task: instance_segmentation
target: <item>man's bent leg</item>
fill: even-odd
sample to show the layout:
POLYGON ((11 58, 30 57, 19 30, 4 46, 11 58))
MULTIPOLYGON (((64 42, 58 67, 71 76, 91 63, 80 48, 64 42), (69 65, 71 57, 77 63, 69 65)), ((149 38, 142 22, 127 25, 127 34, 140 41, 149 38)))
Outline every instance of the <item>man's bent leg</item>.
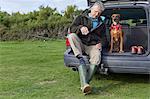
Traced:
POLYGON ((101 60, 101 50, 103 49, 97 49, 95 45, 91 45, 93 46, 87 46, 86 49, 86 54, 87 52, 90 58, 90 60, 89 60, 91 64, 98 65, 100 64, 101 60))
POLYGON ((74 33, 72 33, 67 36, 72 49, 75 55, 75 56, 80 55, 82 55, 83 44, 82 43, 78 36, 74 33))
POLYGON ((92 78, 94 73, 95 73, 97 67, 100 63, 101 61, 101 48, 100 50, 95 47, 97 46, 88 46, 86 47, 86 51, 89 55, 90 56, 90 60, 89 60, 91 65, 89 66, 88 73, 88 84, 90 82, 92 78))

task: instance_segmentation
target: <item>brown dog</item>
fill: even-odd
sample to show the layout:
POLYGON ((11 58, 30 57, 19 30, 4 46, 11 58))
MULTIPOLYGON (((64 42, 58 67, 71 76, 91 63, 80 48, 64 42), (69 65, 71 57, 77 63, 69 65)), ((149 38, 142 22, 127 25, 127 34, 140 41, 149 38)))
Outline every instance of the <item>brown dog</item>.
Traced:
POLYGON ((111 19, 112 17, 112 23, 110 28, 111 40, 111 44, 109 52, 112 53, 113 51, 121 53, 124 52, 123 49, 123 36, 122 27, 119 22, 120 20, 120 14, 112 14, 111 19))

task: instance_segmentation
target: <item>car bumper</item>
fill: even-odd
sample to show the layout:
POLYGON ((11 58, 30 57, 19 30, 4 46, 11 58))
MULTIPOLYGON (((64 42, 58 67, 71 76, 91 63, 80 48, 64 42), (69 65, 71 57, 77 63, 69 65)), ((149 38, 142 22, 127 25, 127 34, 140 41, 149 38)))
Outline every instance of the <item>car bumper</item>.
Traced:
MULTIPOLYGON (((108 56, 103 55, 102 58, 102 63, 104 64, 104 68, 108 68, 108 72, 119 73, 125 73, 140 74, 150 74, 150 57, 147 56, 143 57, 129 57, 111 56, 108 55, 108 56)), ((72 68, 77 68, 78 65, 79 67, 79 60, 75 57, 71 51, 71 49, 68 49, 64 54, 64 62, 65 66, 72 68)), ((89 65, 89 58, 88 56, 84 56, 84 58, 86 62, 87 65, 89 65)))

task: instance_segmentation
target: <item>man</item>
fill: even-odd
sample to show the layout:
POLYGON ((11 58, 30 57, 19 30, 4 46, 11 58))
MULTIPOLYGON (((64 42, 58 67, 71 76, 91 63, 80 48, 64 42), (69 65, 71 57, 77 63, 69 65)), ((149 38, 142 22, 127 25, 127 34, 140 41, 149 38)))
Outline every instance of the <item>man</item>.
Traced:
POLYGON ((68 38, 72 49, 75 55, 79 60, 80 64, 78 67, 79 75, 80 75, 81 89, 84 94, 87 94, 91 92, 91 87, 89 84, 90 80, 91 80, 93 75, 95 71, 97 66, 100 64, 101 60, 101 53, 102 47, 106 41, 105 28, 105 26, 103 22, 103 17, 100 16, 104 8, 103 4, 101 2, 97 2, 88 10, 86 10, 74 20, 70 28, 71 35, 70 33, 68 36, 68 38), (86 67, 85 61, 83 57, 83 53, 87 53, 85 54, 89 55, 89 60, 90 64, 89 69, 87 65, 86 67))

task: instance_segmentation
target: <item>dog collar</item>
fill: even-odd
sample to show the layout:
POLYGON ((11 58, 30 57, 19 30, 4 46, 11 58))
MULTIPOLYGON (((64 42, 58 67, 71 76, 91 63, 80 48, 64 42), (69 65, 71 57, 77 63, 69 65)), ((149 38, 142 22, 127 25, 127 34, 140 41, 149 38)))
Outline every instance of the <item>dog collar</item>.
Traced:
POLYGON ((122 29, 122 26, 119 24, 116 25, 112 24, 111 27, 111 29, 118 29, 116 30, 122 29))

